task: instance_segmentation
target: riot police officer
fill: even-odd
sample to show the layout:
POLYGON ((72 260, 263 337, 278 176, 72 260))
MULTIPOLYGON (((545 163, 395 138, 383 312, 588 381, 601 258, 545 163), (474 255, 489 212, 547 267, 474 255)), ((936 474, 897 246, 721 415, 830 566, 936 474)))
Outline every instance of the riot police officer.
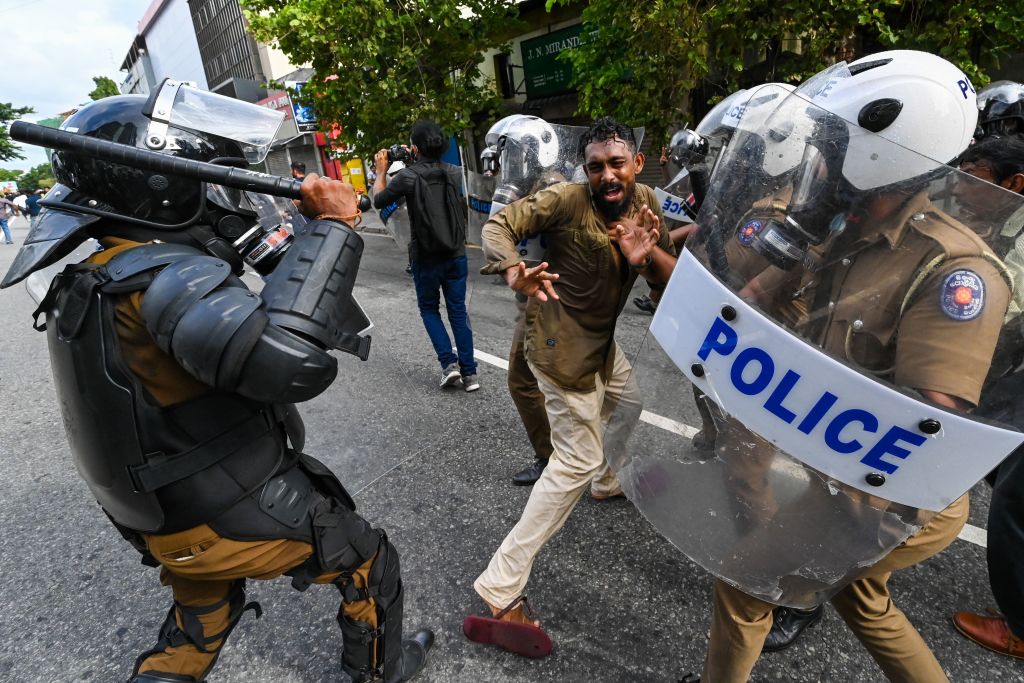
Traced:
MULTIPOLYGON (((807 340, 862 371, 915 391, 935 403, 958 411, 977 405, 1010 297, 1010 276, 976 233, 933 205, 926 190, 931 179, 949 171, 930 160, 951 160, 968 144, 975 125, 975 105, 969 82, 957 68, 937 57, 905 50, 868 56, 850 64, 848 78, 821 78, 806 109, 815 131, 804 140, 775 121, 776 145, 799 142, 802 158, 789 186, 742 218, 734 233, 733 253, 749 252, 741 259, 749 272, 761 270, 742 290, 807 340)), ((893 604, 886 585, 893 571, 922 561, 950 544, 967 519, 966 495, 932 518, 915 536, 858 574, 831 601, 891 681, 946 681, 944 672, 916 630, 893 604)), ((715 586, 709 651, 702 680, 712 683, 746 680, 773 625, 773 606, 719 579, 715 586)), ((774 515, 777 507, 764 500, 748 507, 774 515)), ((747 491, 770 490, 746 481, 747 491)), ((800 505, 803 514, 813 514, 811 505, 800 505)))
MULTIPOLYGON (((174 592, 174 600, 153 647, 137 657, 131 682, 204 681, 242 613, 259 606, 245 601, 245 580, 291 576, 293 586, 303 591, 312 583, 331 583, 341 594, 337 619, 344 638, 341 666, 356 681, 406 681, 422 667, 434 635, 426 629, 402 641, 403 591, 397 552, 384 533, 356 515, 353 501, 329 468, 302 452, 304 427, 293 404, 323 392, 337 376, 337 360, 327 352, 335 348, 366 357, 369 341, 356 333, 366 325, 351 297, 363 240, 351 229, 358 214, 352 186, 310 175, 303 180, 301 209, 313 219, 293 236, 280 224, 292 202, 97 160, 86 154, 56 151, 52 168, 59 183, 44 199, 45 207, 2 284, 6 288, 62 257, 90 236, 105 249, 58 274, 35 314, 45 319, 55 385, 76 467, 107 516, 174 592), (242 282, 243 260, 267 278, 259 295, 242 282)), ((243 167, 264 157, 281 120, 262 108, 167 81, 150 96, 118 96, 91 103, 67 119, 63 129, 183 158, 243 167)))

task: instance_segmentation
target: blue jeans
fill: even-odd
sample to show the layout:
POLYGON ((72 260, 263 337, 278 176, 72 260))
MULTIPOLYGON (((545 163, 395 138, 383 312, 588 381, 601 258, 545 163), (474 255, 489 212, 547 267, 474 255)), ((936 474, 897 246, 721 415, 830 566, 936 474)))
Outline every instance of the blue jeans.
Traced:
POLYGON ((4 235, 5 241, 10 244, 12 241, 8 225, 8 219, 4 218, 0 218, 0 227, 4 235))
POLYGON ((465 301, 468 275, 468 264, 466 255, 452 259, 438 262, 412 261, 412 269, 420 315, 441 366, 445 368, 458 361, 462 376, 477 374, 477 364, 474 357, 472 332, 465 301), (458 356, 453 352, 452 343, 440 315, 440 292, 443 292, 449 321, 458 351, 458 356))

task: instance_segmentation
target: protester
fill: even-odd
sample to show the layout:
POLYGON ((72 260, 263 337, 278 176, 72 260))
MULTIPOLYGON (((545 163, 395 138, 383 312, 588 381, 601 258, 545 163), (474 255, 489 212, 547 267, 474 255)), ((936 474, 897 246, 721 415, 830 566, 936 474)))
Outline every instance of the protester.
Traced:
POLYGON ((604 424, 616 406, 640 412, 637 387, 629 381, 631 367, 614 339, 615 322, 638 275, 655 282, 666 282, 675 263, 667 232, 660 225, 653 189, 636 183, 636 174, 643 169, 644 155, 638 152, 632 129, 607 117, 596 122, 581 140, 588 184, 557 184, 510 205, 489 219, 483 229, 483 246, 488 263, 482 273, 502 273, 509 287, 530 297, 526 313, 525 354, 544 396, 554 452, 531 493, 520 519, 474 584, 494 618, 467 617, 463 628, 470 640, 497 645, 525 656, 542 656, 551 650, 550 639, 531 618, 523 593, 535 558, 546 542, 560 529, 588 485, 598 501, 623 494, 604 457, 604 424), (527 269, 516 246, 525 236, 540 233, 546 238, 546 261, 527 269))
POLYGON ((291 171, 292 178, 300 181, 304 179, 306 175, 306 165, 301 162, 292 162, 290 167, 291 171))
POLYGON ((478 368, 474 353, 472 330, 466 305, 468 266, 465 248, 466 232, 466 210, 461 195, 461 177, 456 168, 439 160, 449 143, 440 126, 430 120, 420 120, 413 127, 411 134, 412 152, 417 161, 389 178, 387 171, 390 165, 387 149, 380 149, 375 156, 377 178, 374 185, 374 207, 380 210, 401 198, 405 199, 412 226, 409 254, 421 318, 442 369, 440 387, 445 388, 461 382, 466 392, 479 390, 478 368), (457 349, 456 353, 440 315, 440 297, 442 293, 457 349))
POLYGON ((40 188, 26 198, 26 206, 30 220, 30 227, 34 227, 38 217, 42 208, 39 202, 46 193, 45 189, 40 188))
POLYGON ((3 232, 6 244, 13 244, 9 230, 8 221, 16 215, 17 211, 16 205, 12 202, 10 196, 6 197, 0 197, 0 228, 3 232))

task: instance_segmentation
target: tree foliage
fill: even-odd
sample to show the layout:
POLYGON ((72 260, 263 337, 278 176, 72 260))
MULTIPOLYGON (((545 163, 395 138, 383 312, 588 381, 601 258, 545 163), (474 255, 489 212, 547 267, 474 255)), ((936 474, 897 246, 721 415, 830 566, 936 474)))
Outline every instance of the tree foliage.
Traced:
POLYGON ((0 102, 0 161, 25 158, 20 152, 20 147, 10 139, 8 132, 9 124, 27 114, 33 113, 35 110, 30 107, 15 108, 11 103, 4 103, 0 102))
MULTIPOLYGON (((847 0, 658 0, 631 4, 608 0, 590 0, 582 15, 584 23, 598 29, 582 47, 562 54, 572 63, 582 112, 594 116, 611 114, 634 125, 644 125, 659 140, 670 125, 691 122, 706 111, 707 103, 739 88, 771 81, 797 83, 830 64, 887 49, 919 49, 939 54, 962 68, 979 86, 989 80, 987 72, 1009 53, 1024 49, 1024 17, 1019 4, 995 0, 847 0)), ((571 4, 574 0, 546 0, 549 11, 554 5, 571 4)))
POLYGON ((92 77, 95 87, 88 95, 93 101, 120 94, 117 84, 111 79, 105 76, 97 76, 92 77))
POLYGON ((480 62, 484 51, 500 46, 510 30, 517 26, 515 3, 498 0, 363 0, 359 2, 337 2, 333 0, 242 0, 250 27, 257 39, 277 46, 296 64, 311 63, 316 74, 302 92, 313 102, 322 127, 327 128, 336 121, 344 127, 340 140, 348 145, 351 151, 366 154, 392 143, 407 141, 412 124, 420 117, 432 118, 451 134, 473 126, 473 116, 492 116, 500 101, 493 85, 481 77, 480 62))
POLYGON ((52 170, 49 162, 35 166, 16 179, 19 186, 19 190, 26 192, 32 192, 40 188, 50 189, 56 182, 52 175, 52 170))
POLYGON ((18 170, 0 169, 0 182, 11 181, 17 181, 24 173, 24 171, 18 170))

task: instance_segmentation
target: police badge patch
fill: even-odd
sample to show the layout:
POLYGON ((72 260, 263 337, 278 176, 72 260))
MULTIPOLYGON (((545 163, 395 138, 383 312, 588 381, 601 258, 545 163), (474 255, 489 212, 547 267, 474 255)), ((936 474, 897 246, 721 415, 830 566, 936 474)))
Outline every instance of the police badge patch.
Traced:
POLYGON ((749 246, 757 235, 762 231, 764 225, 761 220, 755 219, 749 221, 740 228, 737 234, 738 241, 745 246, 749 246))
POLYGON ((979 316, 984 307, 984 282, 976 272, 970 270, 962 269, 951 273, 945 278, 940 294, 940 307, 947 316, 957 321, 969 321, 979 316))

